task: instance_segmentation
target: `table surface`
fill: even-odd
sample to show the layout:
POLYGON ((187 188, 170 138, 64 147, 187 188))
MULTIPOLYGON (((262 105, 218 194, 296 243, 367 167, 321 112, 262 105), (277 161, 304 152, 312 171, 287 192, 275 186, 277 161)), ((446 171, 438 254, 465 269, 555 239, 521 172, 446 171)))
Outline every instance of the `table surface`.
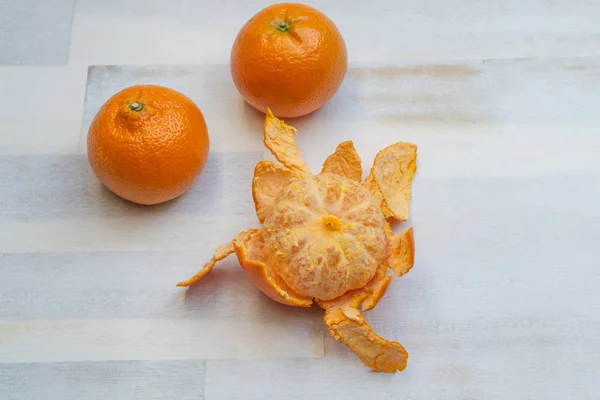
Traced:
POLYGON ((368 172, 376 151, 400 139, 419 145, 418 173, 415 177, 409 225, 415 227, 416 266, 408 275, 394 281, 384 300, 366 316, 378 334, 401 342, 410 354, 408 369, 396 375, 372 373, 324 330, 319 309, 288 308, 268 300, 249 283, 234 256, 221 263, 203 283, 187 291, 174 284, 197 270, 216 247, 242 230, 257 225, 249 186, 254 165, 266 155, 261 142, 262 116, 244 104, 233 86, 227 65, 231 44, 240 26, 267 3, 258 1, 138 0, 56 0, 51 2, 3 0, 0 21, 0 399, 87 399, 306 399, 310 398, 379 399, 600 399, 600 280, 598 273, 600 231, 600 2, 593 0, 432 0, 310 1, 337 22, 349 49, 350 69, 341 89, 328 105, 312 115, 292 121, 299 130, 298 143, 314 171, 341 140, 353 140, 368 172), (135 83, 165 84, 190 96, 206 115, 212 146, 207 168, 191 190, 176 201, 151 208, 129 204, 106 191, 89 170, 84 146, 88 125, 101 104, 117 90, 135 83))

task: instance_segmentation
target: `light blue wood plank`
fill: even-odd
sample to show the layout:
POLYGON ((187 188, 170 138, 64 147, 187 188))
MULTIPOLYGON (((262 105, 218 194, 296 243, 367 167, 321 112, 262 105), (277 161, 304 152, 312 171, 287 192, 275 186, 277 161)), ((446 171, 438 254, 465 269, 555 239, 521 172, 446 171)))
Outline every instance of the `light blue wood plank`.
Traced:
POLYGON ((154 400, 204 400, 203 393, 205 363, 201 360, 176 360, 174 361, 127 361, 40 363, 0 364, 0 397, 4 400, 35 400, 39 399, 56 400, 154 400))
POLYGON ((80 361, 206 359, 319 358, 323 356, 323 341, 322 330, 314 324, 284 325, 277 322, 266 323, 204 318, 186 319, 150 319, 144 318, 122 319, 103 319, 0 321, 0 333, 2 340, 0 347, 0 363, 80 361))
POLYGON ((252 216, 254 212, 254 205, 251 192, 251 182, 255 165, 261 159, 262 153, 254 152, 234 154, 211 152, 204 169, 192 186, 185 194, 171 202, 149 207, 137 205, 124 200, 107 190, 92 172, 86 155, 0 155, 0 217, 3 221, 31 219, 107 218, 144 216, 148 217, 166 215, 182 215, 215 214, 237 216, 252 216))
POLYGON ((40 2, 33 0, 26 0, 12 1, 3 1, 0 7, 0 64, 19 65, 63 65, 68 63, 73 13, 75 0, 57 0, 50 2, 40 2))
POLYGON ((139 206, 125 201, 107 190, 92 174, 85 155, 27 156, 0 156, 0 187, 3 193, 0 197, 0 214, 3 222, 0 226, 0 252, 113 251, 140 251, 165 250, 182 251, 215 248, 230 241, 238 232, 258 226, 251 193, 251 180, 255 164, 261 157, 261 153, 220 154, 213 151, 209 157, 205 170, 188 192, 173 201, 152 207, 139 206))
POLYGON ((496 324, 490 325, 476 321, 461 325, 426 325, 421 333, 407 332, 405 336, 413 339, 404 341, 409 351, 409 366, 403 373, 391 374, 374 373, 365 368, 354 356, 332 339, 327 337, 325 358, 316 360, 207 360, 205 392, 206 399, 232 400, 241 398, 252 400, 283 397, 292 400, 302 400, 310 398, 341 398, 351 400, 370 398, 386 400, 455 399, 479 399, 502 400, 509 398, 533 400, 541 397, 552 400, 571 398, 594 400, 600 396, 600 385, 594 376, 598 357, 596 334, 599 324, 568 325, 546 320, 540 324, 498 320, 496 324), (232 376, 236 381, 236 385, 231 385, 232 376))
MULTIPOLYGON (((169 251, 159 252, 40 253, 28 254, 0 254, 0 320, 85 319, 119 318, 182 319, 201 319, 235 321, 254 323, 274 323, 281 326, 321 326, 321 315, 318 309, 291 308, 272 301, 265 296, 251 283, 234 255, 220 262, 204 280, 190 289, 175 287, 176 283, 196 272, 211 256, 213 249, 208 248, 200 251, 176 252, 169 251)), ((235 336, 244 332, 233 332, 235 336)))
MULTIPOLYGON (((408 1, 382 0, 349 3, 344 0, 311 0, 310 4, 320 9, 336 23, 346 41, 350 60, 360 62, 397 63, 408 59, 435 60, 443 59, 572 56, 587 55, 599 55, 599 29, 595 16, 600 13, 600 5, 594 0, 558 1, 531 0, 525 3, 519 0, 508 0, 501 3, 490 0, 408 1)), ((126 3, 116 0, 79 0, 77 4, 74 20, 71 61, 93 64, 199 64, 228 63, 234 37, 247 20, 270 3, 259 0, 212 3, 189 0, 178 1, 176 6, 162 0, 143 1, 133 0, 126 3), (227 18, 214 17, 227 14, 227 18)))

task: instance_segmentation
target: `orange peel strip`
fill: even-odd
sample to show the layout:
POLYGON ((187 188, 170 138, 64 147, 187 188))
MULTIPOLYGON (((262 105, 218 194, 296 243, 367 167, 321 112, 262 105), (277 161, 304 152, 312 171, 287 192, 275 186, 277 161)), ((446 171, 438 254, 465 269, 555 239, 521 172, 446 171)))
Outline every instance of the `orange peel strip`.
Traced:
POLYGON ((355 353, 362 362, 373 370, 380 372, 390 372, 401 371, 405 369, 407 364, 408 355, 401 343, 388 341, 373 332, 372 328, 365 322, 364 318, 358 309, 354 308, 339 308, 335 307, 326 309, 324 320, 328 328, 331 335, 336 339, 348 347, 351 351, 355 353))
POLYGON ((237 256, 243 268, 257 288, 270 298, 280 303, 288 305, 303 307, 310 307, 313 301, 312 298, 299 295, 293 292, 276 274, 272 273, 265 263, 261 259, 262 252, 264 251, 264 244, 261 230, 257 230, 240 241, 236 241, 233 245, 237 256))
POLYGON ((369 175, 363 184, 368 188, 370 192, 379 203, 386 218, 391 217, 400 221, 404 221, 408 219, 409 213, 409 203, 411 196, 411 182, 416 170, 417 146, 411 143, 399 142, 382 150, 376 155, 373 166, 369 175))
POLYGON ((323 164, 322 173, 332 173, 361 183, 363 173, 361 163, 361 159, 356 151, 352 141, 345 141, 338 145, 335 152, 328 157, 323 164))
POLYGON ((369 293, 369 297, 365 298, 362 302, 361 307, 363 311, 367 311, 372 310, 376 306, 379 301, 385 294, 391 283, 392 279, 392 275, 386 275, 387 270, 384 266, 380 266, 382 267, 377 271, 376 276, 365 288, 369 293))
POLYGON ((298 131, 293 127, 286 124, 274 116, 270 109, 268 109, 264 123, 264 145, 268 148, 278 161, 288 168, 297 175, 302 177, 306 177, 311 175, 310 169, 304 160, 300 155, 300 151, 295 142, 295 137, 298 131))
POLYGON ((252 230, 239 233, 232 241, 216 249, 212 257, 209 262, 207 262, 199 272, 187 280, 183 281, 177 283, 177 286, 183 287, 190 286, 199 281, 210 272, 218 261, 222 260, 231 254, 235 253, 234 246, 234 242, 242 240, 252 232, 257 230, 252 230))
POLYGON ((388 341, 374 333, 371 327, 367 324, 358 308, 362 304, 363 311, 371 310, 385 294, 392 280, 392 276, 387 275, 387 265, 380 265, 371 281, 363 288, 351 291, 336 299, 329 301, 318 301, 319 305, 326 310, 324 320, 331 334, 334 338, 350 348, 364 364, 375 371, 386 372, 403 371, 406 367, 408 354, 400 343, 388 341))
POLYGON ((389 253, 387 258, 387 262, 389 266, 394 272, 397 277, 404 275, 412 269, 415 259, 415 249, 413 228, 412 227, 401 233, 397 233, 390 236, 388 238, 389 253))
POLYGON ((382 263, 377 269, 373 277, 364 287, 347 292, 338 298, 326 301, 320 299, 318 303, 322 308, 356 308, 361 307, 363 311, 367 311, 373 309, 381 298, 384 296, 392 280, 392 276, 387 275, 388 268, 386 263, 382 263))
POLYGON ((293 181, 294 175, 291 171, 276 164, 270 161, 259 161, 255 167, 254 176, 252 183, 252 193, 257 216, 260 222, 263 223, 265 219, 270 212, 276 198, 283 188, 293 181))

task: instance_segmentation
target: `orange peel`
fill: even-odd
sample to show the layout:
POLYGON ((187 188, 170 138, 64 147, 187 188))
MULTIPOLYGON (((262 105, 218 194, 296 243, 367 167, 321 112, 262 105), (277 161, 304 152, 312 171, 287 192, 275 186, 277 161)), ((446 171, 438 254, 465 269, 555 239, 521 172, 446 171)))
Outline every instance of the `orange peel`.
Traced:
POLYGON ((405 369, 407 364, 408 354, 405 349, 400 343, 393 341, 388 341, 373 332, 372 328, 366 323, 363 316, 357 309, 351 308, 326 308, 324 320, 328 328, 330 333, 334 338, 350 348, 365 365, 378 372, 390 372, 401 371, 405 369))
POLYGON ((400 142, 387 147, 382 150, 376 155, 372 169, 364 184, 379 203, 386 218, 393 218, 400 221, 404 221, 408 219, 409 215, 409 204, 411 196, 411 183, 416 170, 417 146, 411 143, 400 142))
POLYGON ((256 230, 249 235, 240 240, 234 242, 234 248, 242 267, 248 275, 253 283, 265 294, 272 299, 283 304, 304 307, 310 307, 312 304, 312 298, 298 295, 285 285, 279 277, 268 270, 268 263, 261 259, 263 255, 264 245, 264 241, 262 231, 256 230))
POLYGON ((394 234, 388 237, 389 253, 387 260, 389 266, 394 272, 397 277, 404 275, 411 270, 414 264, 415 250, 413 228, 410 228, 403 232, 394 234))
POLYGON ((273 163, 273 162, 263 160, 257 163, 254 173, 254 177, 252 183, 252 194, 258 219, 262 223, 269 214, 277 196, 281 192, 282 188, 288 185, 294 178, 294 174, 289 170, 273 163))
POLYGON ((250 230, 243 232, 239 233, 232 241, 216 249, 212 257, 197 274, 186 280, 177 283, 177 286, 184 287, 190 286, 203 278, 211 271, 218 261, 220 261, 224 259, 235 252, 234 246, 234 242, 242 240, 255 230, 250 230))
POLYGON ((323 164, 322 173, 333 173, 354 181, 361 182, 362 178, 362 173, 361 159, 356 151, 352 141, 346 141, 339 144, 334 153, 327 158, 323 164))
POLYGON ((235 253, 243 269, 257 288, 274 301, 291 306, 308 307, 315 303, 325 310, 324 321, 332 336, 348 347, 363 363, 374 371, 387 372, 403 371, 406 367, 408 355, 402 344, 379 337, 366 322, 362 313, 373 309, 385 295, 393 279, 410 271, 414 264, 414 237, 412 228, 394 234, 387 218, 405 220, 408 216, 408 205, 411 195, 411 181, 416 169, 416 145, 400 142, 388 147, 378 153, 367 179, 361 183, 362 173, 361 161, 351 141, 341 143, 325 161, 320 174, 312 175, 295 142, 296 129, 275 117, 268 110, 264 126, 264 144, 282 165, 260 160, 255 169, 252 184, 252 194, 261 227, 240 233, 229 243, 218 248, 202 270, 178 286, 188 286, 201 280, 220 260, 235 253))
POLYGON ((295 138, 297 130, 274 116, 270 109, 268 109, 264 124, 264 144, 270 151, 276 159, 295 174, 299 176, 308 176, 312 173, 304 160, 300 155, 300 151, 295 142, 295 138))

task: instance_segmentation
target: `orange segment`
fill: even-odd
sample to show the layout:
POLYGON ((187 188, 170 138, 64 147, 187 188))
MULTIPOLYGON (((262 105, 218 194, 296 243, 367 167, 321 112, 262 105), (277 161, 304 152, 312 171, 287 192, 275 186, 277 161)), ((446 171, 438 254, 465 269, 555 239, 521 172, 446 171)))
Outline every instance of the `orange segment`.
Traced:
POLYGON ((295 142, 295 137, 298 131, 293 127, 286 124, 274 116, 270 109, 268 108, 264 124, 264 145, 268 148, 278 161, 291 170, 297 175, 302 177, 311 175, 309 167, 300 155, 300 151, 295 142))
POLYGON ((387 260, 389 267, 394 270, 396 276, 398 277, 407 273, 414 266, 415 250, 413 228, 410 228, 401 233, 392 235, 388 237, 389 254, 387 260))
POLYGON ((234 253, 234 242, 242 240, 256 229, 248 231, 242 232, 235 237, 232 241, 221 247, 217 248, 213 256, 210 261, 205 264, 203 268, 197 274, 185 281, 178 282, 176 286, 189 286, 199 281, 211 271, 217 262, 221 260, 234 253))
POLYGON ((416 170, 417 146, 410 143, 399 142, 384 149, 377 154, 369 177, 365 180, 364 184, 375 198, 380 202, 382 210, 386 218, 392 217, 398 220, 403 221, 407 220, 409 215, 409 210, 408 206, 411 196, 411 185, 412 179, 416 170))
POLYGON ((254 172, 254 177, 252 183, 252 193, 258 220, 262 223, 271 210, 276 198, 283 188, 293 181, 294 176, 291 171, 269 161, 260 161, 257 165, 254 172))
POLYGON ((332 336, 337 340, 349 347, 359 358, 365 365, 378 372, 390 372, 401 371, 405 369, 407 364, 408 354, 402 345, 397 342, 391 342, 386 340, 374 333, 370 326, 365 322, 364 318, 356 308, 327 308, 325 315, 324 320, 332 336))
POLYGON ((245 237, 243 241, 236 241, 234 244, 234 249, 242 267, 255 285, 266 295, 277 302, 288 305, 304 307, 310 307, 312 304, 312 298, 298 295, 291 290, 268 266, 265 262, 265 246, 262 230, 255 230, 253 233, 245 237))
POLYGON ((335 152, 328 157, 323 164, 322 173, 333 173, 346 178, 359 182, 362 180, 362 171, 361 160, 355 149, 352 141, 347 141, 338 145, 335 152))

